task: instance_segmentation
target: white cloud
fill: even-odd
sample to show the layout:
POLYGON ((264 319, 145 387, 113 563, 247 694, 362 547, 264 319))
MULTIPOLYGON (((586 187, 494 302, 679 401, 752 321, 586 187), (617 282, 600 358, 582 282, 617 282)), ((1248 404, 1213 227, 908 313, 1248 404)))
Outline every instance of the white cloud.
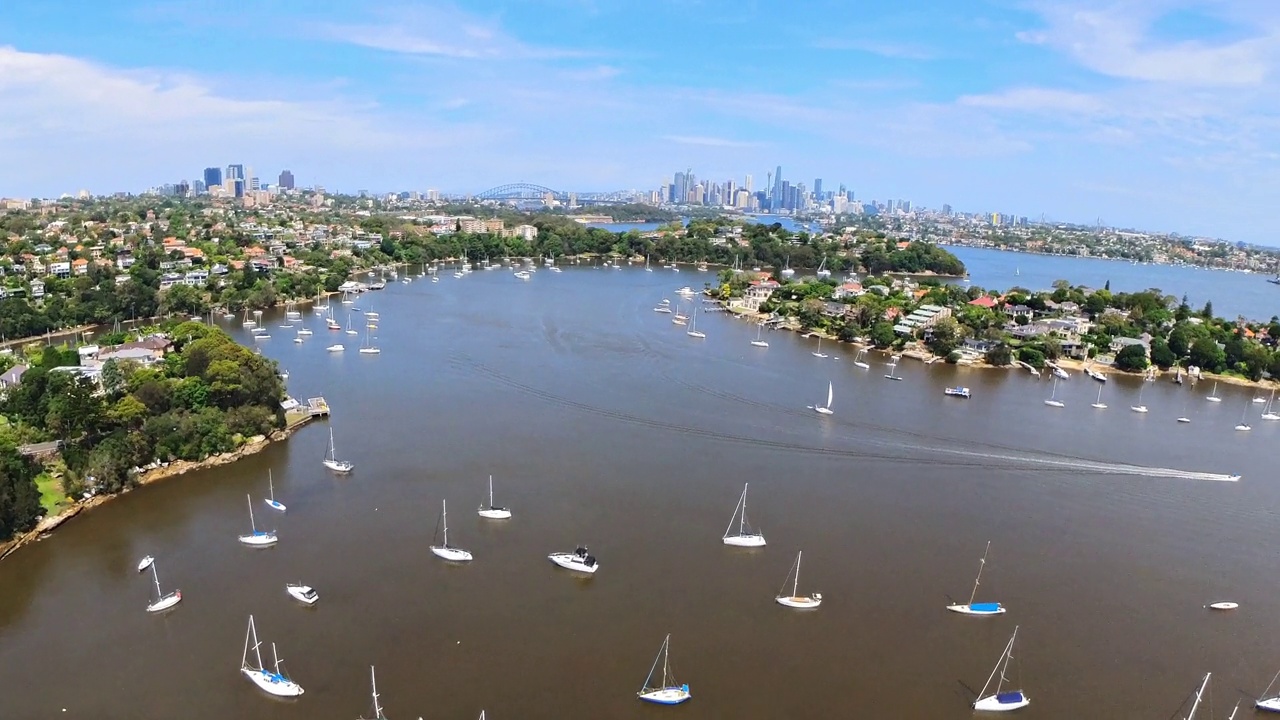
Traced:
POLYGON ((977 107, 1011 110, 1033 113, 1056 112, 1067 112, 1075 114, 1093 114, 1101 112, 1104 108, 1104 104, 1097 96, 1084 93, 1036 87, 1022 87, 989 94, 971 95, 961 96, 957 101, 958 105, 977 107))
POLYGON ((676 144, 720 148, 738 148, 761 147, 762 143, 747 141, 741 141, 718 137, 704 136, 663 135, 659 138, 676 144))
POLYGON ((820 39, 812 44, 817 49, 863 52, 893 59, 920 60, 931 60, 936 57, 935 53, 929 49, 915 44, 890 42, 885 41, 853 38, 832 38, 820 39))
POLYGON ((562 77, 569 80, 582 81, 594 81, 607 80, 616 77, 622 73, 621 69, 615 66, 607 65, 599 65, 595 67, 581 70, 572 70, 561 73, 562 77))

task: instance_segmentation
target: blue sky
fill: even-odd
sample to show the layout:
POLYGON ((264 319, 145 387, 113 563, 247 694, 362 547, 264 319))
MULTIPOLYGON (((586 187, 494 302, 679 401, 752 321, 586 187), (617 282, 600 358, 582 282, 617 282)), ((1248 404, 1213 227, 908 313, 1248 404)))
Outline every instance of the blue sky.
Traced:
POLYGON ((47 196, 84 189, 107 193, 197 177, 204 166, 243 162, 266 179, 289 167, 301 183, 343 190, 437 189, 468 193, 519 180, 570 190, 653 189, 684 168, 716 181, 753 175, 758 188, 776 164, 789 180, 849 186, 862 199, 909 199, 919 204, 1164 230, 1280 245, 1280 80, 1280 2, 1273 0, 918 0, 895 3, 657 0, 492 0, 485 2, 282 0, 229 4, 212 0, 43 1, 7 4, 0 19, 0 196, 47 196))

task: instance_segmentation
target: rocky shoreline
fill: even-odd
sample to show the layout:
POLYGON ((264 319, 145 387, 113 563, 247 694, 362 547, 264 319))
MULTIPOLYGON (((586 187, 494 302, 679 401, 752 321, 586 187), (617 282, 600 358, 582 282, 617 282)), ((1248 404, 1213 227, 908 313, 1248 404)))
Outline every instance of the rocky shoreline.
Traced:
POLYGON ((176 460, 165 466, 152 469, 139 475, 135 485, 118 494, 97 496, 76 502, 56 515, 42 519, 34 529, 0 544, 0 560, 25 546, 43 539, 56 529, 83 512, 107 503, 130 492, 135 488, 194 471, 233 463, 245 457, 259 453, 272 443, 287 439, 298 429, 309 423, 311 417, 307 416, 300 421, 266 436, 255 436, 235 450, 196 461, 176 460))

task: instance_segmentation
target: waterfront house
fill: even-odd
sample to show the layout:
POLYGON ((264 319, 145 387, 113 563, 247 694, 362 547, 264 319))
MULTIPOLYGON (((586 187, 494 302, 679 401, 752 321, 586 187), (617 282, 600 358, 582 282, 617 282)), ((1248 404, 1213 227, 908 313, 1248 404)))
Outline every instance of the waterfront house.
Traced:
POLYGON ((129 342, 118 345, 100 348, 95 359, 100 364, 110 360, 133 360, 144 365, 148 365, 161 361, 172 347, 171 341, 160 335, 152 335, 137 341, 129 342))
POLYGON ((1011 305, 1005 304, 1003 313, 1015 321, 1019 317, 1026 317, 1029 321, 1034 315, 1034 310, 1026 305, 1011 305))
POLYGON ((857 297, 864 293, 863 287, 860 282, 849 281, 842 284, 833 291, 832 297, 836 300, 841 300, 846 298, 857 297))
POLYGON ((992 296, 982 296, 969 301, 967 304, 972 306, 981 307, 989 309, 993 309, 1000 303, 1000 299, 992 296))
POLYGON ((36 299, 43 298, 45 294, 45 285, 43 281, 36 279, 31 281, 30 286, 31 298, 36 299))
POLYGON ((945 307, 928 304, 921 306, 898 323, 894 328, 896 333, 904 335, 911 334, 918 330, 927 330, 931 328, 942 319, 951 316, 951 310, 945 307))
POLYGON ((0 375, 0 391, 13 387, 19 384, 23 375, 29 369, 27 365, 19 364, 14 366, 7 371, 0 375))
POLYGON ((1110 344, 1110 349, 1113 353, 1117 353, 1128 346, 1139 345, 1143 347, 1149 357, 1150 351, 1151 335, 1144 333, 1141 337, 1137 338, 1125 337, 1117 337, 1112 340, 1110 344))
POLYGON ((759 280, 751 283, 745 291, 742 306, 753 312, 758 312, 761 305, 771 297, 772 295, 780 286, 778 282, 771 280, 759 280))

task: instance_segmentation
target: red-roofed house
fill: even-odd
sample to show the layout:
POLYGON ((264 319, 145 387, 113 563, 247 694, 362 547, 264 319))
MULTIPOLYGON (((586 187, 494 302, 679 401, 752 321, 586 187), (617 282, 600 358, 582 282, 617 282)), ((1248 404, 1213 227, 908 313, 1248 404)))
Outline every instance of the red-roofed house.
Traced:
POLYGON ((1000 303, 999 299, 989 296, 982 296, 973 300, 969 301, 968 305, 982 307, 990 309, 994 309, 1000 303))

